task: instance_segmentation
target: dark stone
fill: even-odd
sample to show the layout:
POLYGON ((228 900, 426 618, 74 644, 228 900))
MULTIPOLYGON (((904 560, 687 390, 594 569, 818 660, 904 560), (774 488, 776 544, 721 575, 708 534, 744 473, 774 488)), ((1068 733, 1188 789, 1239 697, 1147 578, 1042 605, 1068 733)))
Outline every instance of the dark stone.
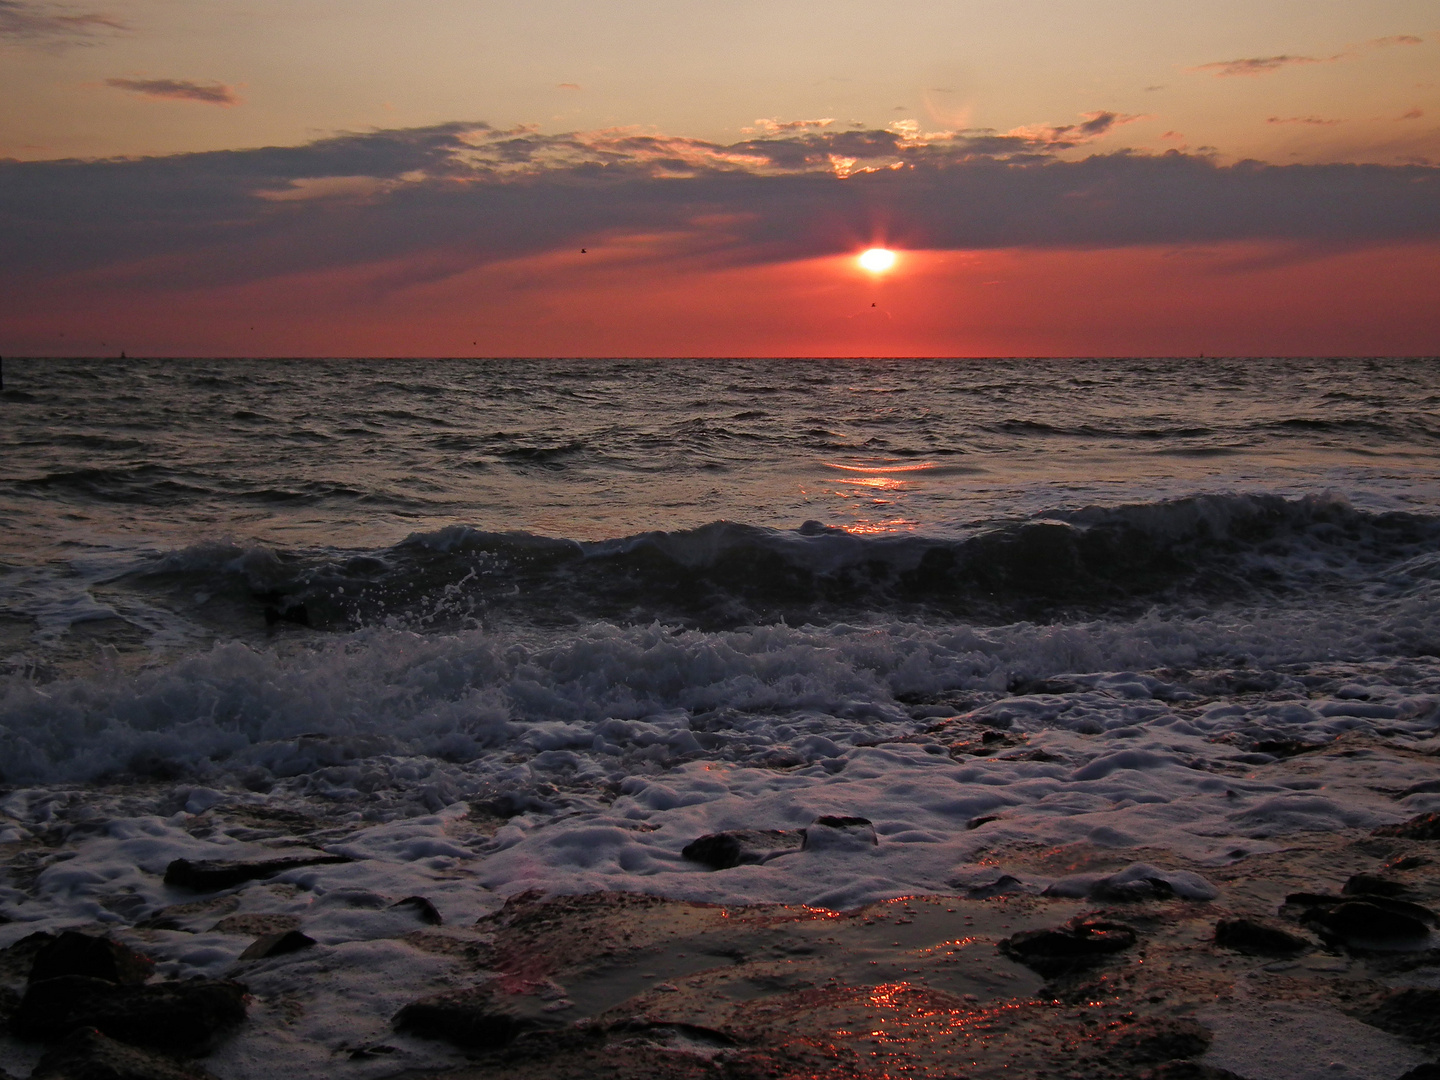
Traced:
POLYGON ((83 976, 65 976, 32 983, 10 1021, 11 1033, 30 1041, 56 1041, 78 1028, 93 1027, 111 1038, 127 1043, 188 1054, 205 1053, 222 1034, 245 1020, 244 986, 236 982, 204 979, 126 986, 83 976))
POLYGON ((35 955, 28 981, 33 982, 69 975, 92 977, 119 984, 136 985, 144 983, 153 972, 153 961, 121 944, 105 937, 97 937, 74 931, 66 931, 43 947, 35 955))
POLYGON ((1291 893, 1284 900, 1283 911, 1305 923, 1317 923, 1324 927, 1329 914, 1343 905, 1359 903, 1429 926, 1440 926, 1440 917, 1423 905, 1389 896, 1336 896, 1326 893, 1291 893))
POLYGON ((266 879, 290 870, 311 866, 350 863, 352 859, 345 856, 316 853, 258 861, 196 860, 178 859, 171 862, 167 867, 164 879, 165 884, 197 891, 215 891, 236 886, 252 880, 266 879))
POLYGON ((1406 885, 1402 882, 1367 874, 1357 874, 1351 876, 1342 888, 1342 894, 1350 896, 1365 896, 1394 897, 1406 892, 1406 885))
POLYGON ((1047 978, 1081 969, 1134 945, 1137 939, 1134 929, 1126 925, 1105 920, 1081 917, 1060 928, 1021 932, 1000 941, 999 948, 1002 953, 1047 978))
POLYGON ((1440 840, 1440 813, 1432 812, 1419 815, 1405 822, 1376 829, 1373 835, 1427 841, 1440 840))
POLYGON ((1440 989, 1425 987, 1408 987, 1384 991, 1375 999, 1367 1013, 1360 1015, 1364 1021, 1389 1033, 1432 1045, 1440 1045, 1440 989))
POLYGON ((0 951, 0 983, 5 983, 26 981, 33 966, 35 956, 56 939, 55 935, 42 931, 38 931, 25 936, 10 946, 0 951))
POLYGON ((1304 950, 1310 944, 1305 939, 1278 927, 1244 918, 1218 920, 1216 926, 1214 939, 1217 945, 1244 953, 1264 955, 1290 955, 1304 950))
POLYGON ((271 932, 258 938, 239 955, 239 961, 253 961, 292 953, 313 947, 318 943, 312 938, 297 930, 271 932))
POLYGON ((397 1048, 388 1044, 380 1043, 354 1049, 350 1052, 350 1060, 355 1061, 372 1060, 395 1053, 397 1048))
POLYGON ((443 919, 437 908, 425 897, 416 895, 405 898, 393 904, 391 908, 402 908, 412 910, 421 921, 429 925, 442 925, 443 919))
POLYGON ((209 1072, 192 1063, 183 1063, 118 1042, 91 1028, 82 1028, 73 1033, 63 1044, 46 1051, 31 1074, 31 1080, 214 1080, 209 1072))
POLYGON ((804 843, 804 830, 735 830, 702 836, 686 845, 682 850, 683 857, 718 870, 741 865, 759 864, 781 854, 800 850, 804 843))
POLYGON ((1163 1063, 1143 1074, 1145 1080, 1245 1080, 1230 1071, 1188 1060, 1176 1060, 1163 1063))
POLYGON ((426 1038, 441 1039, 463 1047, 475 1049, 494 1049, 507 1045, 522 1033, 540 1027, 536 1021, 516 1015, 497 1004, 492 995, 481 987, 424 998, 403 1007, 392 1020, 397 1031, 410 1033, 426 1038))
POLYGON ((975 830, 983 825, 1000 819, 1000 815, 984 815, 973 818, 968 821, 966 826, 967 830, 975 830))
POLYGON ((1398 1080, 1440 1080, 1440 1063, 1423 1063, 1399 1077, 1398 1080))
POLYGON ((840 829, 867 826, 871 826, 872 822, 867 818, 856 816, 823 815, 815 818, 812 824, 827 827, 840 829))
POLYGON ((1422 942, 1428 935, 1429 929, 1425 922, 1408 914, 1395 911, 1367 900, 1357 900, 1340 904, 1316 916, 1314 920, 1322 930, 1350 945, 1362 947, 1368 944, 1384 945, 1422 942))
POLYGON ((1187 1018, 1161 1018, 1141 1019, 1111 1033, 1105 1040, 1106 1054, 1139 1064, 1156 1063, 1196 1057, 1204 1053, 1212 1040, 1212 1033, 1199 1023, 1187 1018))

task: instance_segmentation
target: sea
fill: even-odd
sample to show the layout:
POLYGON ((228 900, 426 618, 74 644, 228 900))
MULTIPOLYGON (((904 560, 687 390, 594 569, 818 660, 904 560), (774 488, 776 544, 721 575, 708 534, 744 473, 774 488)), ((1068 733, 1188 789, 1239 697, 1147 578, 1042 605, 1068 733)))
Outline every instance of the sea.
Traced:
MULTIPOLYGON (((0 841, 9 859, 0 887, 0 946, 40 929, 99 925, 124 935, 186 898, 161 880, 172 858, 238 858, 296 843, 354 859, 244 890, 240 911, 293 913, 338 959, 327 969, 333 1009, 385 1017, 443 963, 352 914, 419 893, 450 922, 472 922, 518 893, 623 890, 715 903, 786 903, 845 911, 881 899, 986 887, 1002 870, 1029 889, 1067 888, 1017 851, 1106 851, 1204 899, 1207 870, 1282 848, 1296 837, 1377 828, 1440 805, 1440 360, 1381 358, 262 360, 6 359, 0 410, 0 841), (868 819, 874 844, 812 848, 717 872, 681 854, 696 837, 725 830, 800 830, 824 815, 868 819)), ((145 936, 167 975, 223 974, 251 939, 193 928, 145 936)), ((256 1036, 216 1067, 223 1076, 266 1075, 277 1045, 328 1062, 326 1025, 256 1036)))

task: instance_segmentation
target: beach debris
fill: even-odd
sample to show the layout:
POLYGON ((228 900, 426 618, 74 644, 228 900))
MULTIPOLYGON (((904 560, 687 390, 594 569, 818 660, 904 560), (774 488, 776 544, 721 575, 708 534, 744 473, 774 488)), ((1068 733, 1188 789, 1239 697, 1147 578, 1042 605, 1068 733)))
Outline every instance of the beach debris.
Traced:
POLYGON ((1043 891, 1045 896, 1134 902, 1148 900, 1178 898, 1196 901, 1210 901, 1218 895, 1218 890, 1201 876, 1187 871, 1162 870, 1147 864, 1137 862, 1116 873, 1108 875, 1083 874, 1071 875, 1057 880, 1043 891))
POLYGON ((1048 978, 1086 967, 1133 946, 1137 940, 1136 930, 1124 924, 1092 917, 1080 916, 1058 928, 1021 932, 999 941, 999 949, 1004 955, 1048 978))
POLYGON ((1280 956, 1291 955, 1309 948, 1311 944, 1307 939, 1271 924, 1241 917, 1232 919, 1220 919, 1216 924, 1214 938, 1216 945, 1247 954, 1280 956))
POLYGON ((87 976, 117 984, 138 985, 147 981, 153 971, 154 961, 107 937, 92 936, 76 931, 65 931, 41 948, 35 955, 28 981, 32 983, 63 976, 87 976))
POLYGON ((492 992, 482 986, 425 997, 406 1005, 394 1016, 392 1023, 397 1031, 434 1039, 440 1039, 468 1049, 493 1049, 507 1045, 523 1032, 534 1030, 543 1026, 536 1020, 521 1016, 499 1004, 492 992))
POLYGON ((803 850, 856 850, 878 846, 878 839, 872 822, 865 817, 838 815, 823 815, 814 819, 810 826, 801 831, 804 837, 803 850))
POLYGON ((701 836, 681 849, 685 859, 703 864, 715 870, 728 869, 736 866, 760 864, 778 856, 799 851, 805 844, 805 830, 734 830, 701 836))
POLYGON ((135 986, 127 986, 85 976, 64 976, 31 983, 9 1023, 12 1033, 25 1040, 48 1042, 63 1038, 78 1028, 92 1027, 113 1039, 132 1044, 192 1055, 206 1053, 219 1038, 245 1019, 244 985, 232 981, 200 978, 135 986))
POLYGON ((108 1037, 93 1028, 81 1028, 72 1033, 64 1042, 48 1050, 40 1059, 31 1075, 31 1080, 213 1080, 211 1073, 191 1062, 182 1062, 125 1044, 108 1037))
POLYGON ((1427 841, 1440 840, 1440 811, 1421 814, 1404 822, 1375 829, 1374 835, 1380 837, 1391 837, 1427 841))
POLYGON ((428 925, 437 926, 443 924, 443 919, 440 913, 433 903, 425 897, 417 895, 412 895, 398 901, 391 905, 392 909, 407 909, 413 911, 420 921, 428 925))
POLYGON ((168 864, 164 877, 165 884, 197 891, 215 891, 236 886, 254 880, 266 879, 291 870, 311 866, 340 864, 352 862, 351 857, 318 852, 265 860, 247 861, 175 859, 168 864))
POLYGON ((264 959, 296 952, 314 947, 317 943, 314 939, 296 929, 266 934, 258 938, 239 955, 239 961, 250 961, 264 959))

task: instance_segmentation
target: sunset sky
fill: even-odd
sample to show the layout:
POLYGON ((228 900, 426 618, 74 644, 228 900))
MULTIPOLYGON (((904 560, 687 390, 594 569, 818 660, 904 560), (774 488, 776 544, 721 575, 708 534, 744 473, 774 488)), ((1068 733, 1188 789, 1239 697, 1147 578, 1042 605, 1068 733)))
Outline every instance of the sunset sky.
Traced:
POLYGON ((377 0, 0 0, 0 355, 763 355, 1428 354, 1440 352, 1440 11, 1431 0, 1220 0, 1207 4, 1057 0, 767 0, 760 2, 377 0), (867 273, 856 256, 874 245, 899 253, 892 270, 867 273))

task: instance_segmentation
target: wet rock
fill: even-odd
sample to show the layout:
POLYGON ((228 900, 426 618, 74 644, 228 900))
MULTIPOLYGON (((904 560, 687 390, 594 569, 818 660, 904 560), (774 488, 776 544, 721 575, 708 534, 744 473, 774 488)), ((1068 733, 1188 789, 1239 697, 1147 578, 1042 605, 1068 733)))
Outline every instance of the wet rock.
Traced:
POLYGON ((1077 874, 1062 878, 1044 890, 1044 895, 1075 898, 1089 898, 1106 901, 1135 902, 1178 897, 1189 900, 1208 901, 1219 895, 1214 886, 1198 875, 1187 871, 1167 871, 1142 863, 1135 863, 1112 875, 1077 874))
POLYGON ((1279 956, 1292 955, 1306 949, 1310 944, 1306 939, 1278 927, 1244 918, 1218 920, 1216 926, 1214 940, 1217 945, 1247 954, 1279 956))
POLYGON ((1384 991, 1372 1000, 1368 1008, 1360 1017, 1367 1023, 1389 1033, 1432 1045, 1440 1045, 1440 989, 1429 987, 1408 987, 1384 991))
POLYGON ((315 853, 258 861, 198 860, 176 859, 167 866, 164 878, 165 884, 197 891, 215 891, 236 886, 254 880, 266 879, 290 870, 311 866, 349 863, 354 860, 346 856, 315 853))
POLYGON ((878 839, 871 821, 867 818, 854 816, 825 815, 816 818, 802 833, 804 837, 803 848, 807 850, 853 850, 878 846, 878 839))
POLYGON ((718 870, 743 865, 759 864, 781 855, 801 850, 805 840, 804 830, 735 830, 702 836, 686 845, 682 850, 683 857, 718 870))
POLYGON ((1204 1053, 1212 1040, 1211 1032, 1196 1021, 1185 1018, 1168 1018, 1160 1017, 1143 1019, 1114 1031, 1104 1041, 1107 1055, 1139 1064, 1166 1062, 1196 1057, 1204 1053))
POLYGON ((1359 905, 1358 910, 1352 910, 1339 917, 1340 925, 1352 928, 1348 931, 1362 937, 1362 920, 1367 919, 1373 923, 1373 934, 1378 937, 1419 938, 1424 936, 1419 930, 1440 925, 1440 917, 1424 906, 1397 898, 1372 895, 1355 896, 1309 893, 1295 893, 1287 896, 1281 910, 1286 915, 1331 936, 1342 933, 1333 923, 1336 919, 1335 912, 1342 906, 1359 905), (1387 919, 1388 915, 1398 916, 1393 922, 1387 919))
POLYGON ((1405 822, 1379 828, 1373 833, 1377 836, 1427 841, 1440 840, 1440 813, 1432 812, 1419 815, 1405 822))
POLYGON ((1000 952, 1047 978, 1080 969, 1133 946, 1137 939, 1136 930, 1123 924, 1101 919, 1080 917, 1059 928, 1018 933, 999 942, 1000 952))
POLYGON ((36 955, 56 939, 55 935, 42 931, 25 936, 10 946, 0 951, 0 981, 17 983, 27 981, 36 955))
POLYGON ((251 961, 269 958, 296 952, 313 947, 318 943, 312 938, 297 930, 288 930, 263 935, 257 939, 241 953, 238 959, 242 961, 251 961))
POLYGON ((1394 897, 1402 894, 1407 890, 1405 883, 1371 874, 1357 874, 1351 876, 1342 888, 1342 894, 1353 896, 1369 896, 1394 897))
POLYGON ((434 904, 425 897, 416 895, 405 898, 393 904, 392 908, 412 911, 420 921, 429 925, 437 926, 443 924, 443 918, 434 904))
POLYGON ((109 938, 93 936, 74 931, 65 931, 58 937, 43 946, 35 955, 28 981, 33 982, 69 975, 96 978, 119 984, 136 985, 144 983, 152 974, 154 961, 109 938))
POLYGON ((240 935, 261 936, 298 929, 301 920, 296 916, 282 913, 248 913, 227 916, 221 919, 211 928, 212 932, 240 935))
POLYGON ((1176 1060, 1163 1063, 1143 1074, 1144 1080, 1243 1080, 1245 1079, 1227 1070, 1188 1060, 1176 1060))
POLYGON ((391 1021, 397 1031, 445 1041, 470 1049, 493 1049, 505 1046, 522 1033, 539 1027, 538 1022, 518 1015, 500 1005, 489 991, 480 987, 428 997, 404 1006, 391 1021))
POLYGON ((1003 874, 990 883, 978 884, 968 888, 965 895, 971 899, 988 899, 1001 896, 1011 895, 1027 891, 1024 883, 1011 875, 1003 874))
POLYGON ((126 986, 83 976, 64 976, 32 983, 10 1021, 11 1032, 22 1039, 47 1042, 62 1038, 79 1028, 91 1026, 110 1038, 132 1044, 187 1054, 205 1053, 218 1039, 245 1019, 244 986, 236 982, 204 979, 126 986))
POLYGON ((60 1045, 48 1051, 41 1058, 31 1075, 31 1080, 214 1080, 209 1072, 192 1063, 184 1063, 118 1042, 93 1029, 79 1029, 60 1045))
POLYGON ((1351 947, 1371 948, 1405 947, 1418 945, 1428 938, 1429 928, 1426 922, 1407 913, 1396 911, 1367 900, 1357 900, 1340 904, 1316 915, 1310 921, 1318 927, 1322 933, 1351 947))

